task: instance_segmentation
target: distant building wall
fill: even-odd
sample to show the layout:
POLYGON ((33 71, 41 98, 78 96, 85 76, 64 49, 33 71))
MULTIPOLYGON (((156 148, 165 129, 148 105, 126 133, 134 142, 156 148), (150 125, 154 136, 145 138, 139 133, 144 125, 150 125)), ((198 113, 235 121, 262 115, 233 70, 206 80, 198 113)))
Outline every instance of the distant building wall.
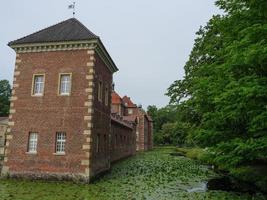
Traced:
POLYGON ((151 149, 153 149, 153 122, 150 118, 149 120, 148 129, 149 127, 148 132, 148 147, 149 151, 151 149))
POLYGON ((134 155, 135 155, 136 151, 136 129, 135 125, 126 124, 122 122, 119 121, 121 120, 117 120, 114 117, 111 121, 111 139, 110 143, 111 161, 112 162, 134 155))
POLYGON ((150 116, 140 107, 135 104, 131 101, 130 97, 126 96, 125 95, 122 99, 115 91, 113 91, 112 96, 112 113, 116 113, 121 116, 126 117, 130 119, 129 117, 134 117, 137 119, 136 132, 136 150, 138 151, 142 151, 149 150, 153 148, 153 122, 150 116))
POLYGON ((153 147, 153 123, 147 115, 142 109, 138 108, 135 109, 138 109, 138 113, 137 118, 138 118, 137 131, 137 135, 136 148, 138 151, 142 151, 151 150, 153 147))

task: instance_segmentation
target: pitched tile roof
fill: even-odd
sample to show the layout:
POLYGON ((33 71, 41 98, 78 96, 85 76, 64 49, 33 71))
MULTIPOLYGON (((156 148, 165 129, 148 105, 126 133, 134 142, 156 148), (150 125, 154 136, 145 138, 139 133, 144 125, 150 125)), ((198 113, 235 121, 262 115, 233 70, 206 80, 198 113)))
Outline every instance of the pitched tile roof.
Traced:
POLYGON ((135 104, 131 101, 130 97, 126 96, 125 95, 122 99, 123 102, 125 106, 130 107, 128 108, 133 108, 137 107, 136 104, 135 104))
POLYGON ((122 103, 122 99, 121 98, 117 92, 113 91, 112 94, 112 104, 121 104, 122 103))
POLYGON ((17 40, 12 41, 8 44, 9 46, 21 44, 43 43, 52 42, 76 41, 95 39, 99 38, 98 36, 93 33, 82 24, 81 22, 74 18, 69 18, 71 19, 66 20, 54 25, 24 37, 17 40))

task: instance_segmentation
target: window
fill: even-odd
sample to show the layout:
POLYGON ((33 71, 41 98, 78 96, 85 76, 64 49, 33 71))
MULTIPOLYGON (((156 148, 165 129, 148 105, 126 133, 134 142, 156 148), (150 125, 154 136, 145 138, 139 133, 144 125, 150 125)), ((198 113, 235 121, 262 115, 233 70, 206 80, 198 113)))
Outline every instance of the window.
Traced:
POLYGON ((99 81, 98 86, 98 100, 101 101, 102 101, 102 81, 99 81))
POLYGON ((32 95, 38 96, 42 96, 44 91, 44 75, 34 75, 33 78, 33 82, 32 95))
POLYGON ((30 133, 29 135, 28 148, 28 152, 31 153, 35 153, 37 152, 37 148, 38 134, 36 133, 30 133))
POLYGON ((129 115, 133 114, 133 109, 130 109, 129 107, 128 112, 129 115))
POLYGON ((60 74, 60 79, 59 94, 62 95, 70 95, 71 89, 71 74, 60 74))
POLYGON ((108 106, 109 100, 109 91, 107 86, 105 89, 105 105, 108 106))
POLYGON ((66 137, 66 133, 62 132, 57 132, 56 135, 56 153, 65 153, 65 149, 66 137))

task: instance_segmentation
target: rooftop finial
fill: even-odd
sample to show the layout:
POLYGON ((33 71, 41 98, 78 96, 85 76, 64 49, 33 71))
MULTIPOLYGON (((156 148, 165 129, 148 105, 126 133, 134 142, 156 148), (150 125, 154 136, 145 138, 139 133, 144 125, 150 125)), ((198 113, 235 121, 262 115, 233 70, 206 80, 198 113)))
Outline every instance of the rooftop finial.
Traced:
POLYGON ((73 18, 75 18, 75 2, 72 3, 72 4, 68 6, 68 8, 73 10, 73 18))

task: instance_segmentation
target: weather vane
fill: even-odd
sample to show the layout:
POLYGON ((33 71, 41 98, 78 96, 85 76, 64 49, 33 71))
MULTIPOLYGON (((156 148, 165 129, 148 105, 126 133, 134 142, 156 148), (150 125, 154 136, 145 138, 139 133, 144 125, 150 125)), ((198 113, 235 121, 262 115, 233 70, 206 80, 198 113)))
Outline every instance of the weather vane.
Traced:
POLYGON ((72 4, 68 6, 68 9, 72 9, 73 11, 73 16, 75 19, 75 2, 72 3, 72 4))

